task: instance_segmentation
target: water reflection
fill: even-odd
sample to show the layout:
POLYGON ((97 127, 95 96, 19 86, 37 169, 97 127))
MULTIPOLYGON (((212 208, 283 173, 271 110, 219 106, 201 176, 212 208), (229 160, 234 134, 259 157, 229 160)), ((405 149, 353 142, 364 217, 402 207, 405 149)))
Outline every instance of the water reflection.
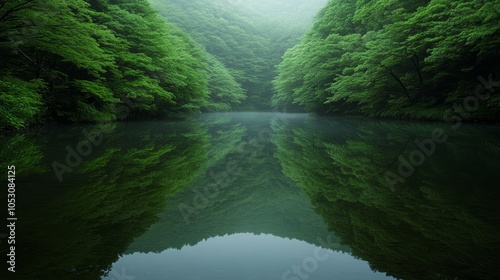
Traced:
MULTIPOLYGON (((134 253, 123 256, 113 266, 113 270, 138 279, 216 279, 220 280, 247 279, 264 280, 287 279, 291 280, 300 279, 318 280, 323 279, 392 279, 381 273, 372 272, 367 262, 355 258, 349 254, 320 247, 295 239, 283 238, 264 234, 258 235, 247 233, 222 236, 206 239, 193 246, 186 246, 180 249, 171 249, 158 253, 134 253)), ((112 273, 102 279, 116 279, 116 274, 112 273)))
POLYGON ((372 268, 401 279, 463 279, 496 279, 500 272, 497 262, 500 252, 500 228, 498 196, 499 145, 494 128, 463 127, 460 131, 449 131, 444 125, 428 124, 415 124, 358 120, 342 120, 310 117, 290 125, 273 122, 274 142, 278 148, 277 156, 283 166, 283 171, 308 193, 317 212, 321 215, 331 231, 335 232, 345 244, 350 246, 354 255, 368 261, 372 268), (449 132, 449 140, 437 147, 436 152, 403 184, 394 189, 389 188, 383 173, 393 168, 399 155, 408 156, 415 148, 414 139, 425 139, 437 126, 449 132))
POLYGON ((12 162, 17 165, 17 227, 16 253, 19 259, 17 272, 12 279, 99 279, 135 237, 139 236, 158 219, 157 215, 163 210, 168 197, 188 185, 204 167, 206 156, 205 150, 208 141, 206 129, 193 122, 177 123, 136 123, 113 125, 106 125, 107 132, 99 145, 64 177, 64 181, 60 183, 50 166, 54 160, 66 159, 66 147, 82 141, 82 129, 94 130, 95 126, 84 126, 78 129, 52 128, 50 133, 29 135, 33 142, 32 146, 45 153, 24 153, 32 159, 12 162), (24 169, 35 161, 35 169, 24 169), (40 169, 46 172, 32 172, 40 169))
MULTIPOLYGON (((172 196, 158 222, 150 227, 146 233, 131 244, 126 253, 141 252, 161 252, 170 248, 180 249, 185 245, 195 245, 204 239, 214 237, 245 232, 272 234, 278 236, 304 240, 312 244, 318 244, 318 237, 325 238, 330 234, 320 216, 313 211, 307 195, 291 180, 282 173, 279 161, 274 156, 276 149, 269 140, 260 140, 258 136, 260 131, 268 129, 273 114, 254 114, 250 117, 246 114, 230 114, 230 121, 226 122, 227 115, 214 114, 202 117, 201 122, 207 126, 212 137, 209 153, 223 156, 211 158, 205 172, 195 180, 191 186, 172 196), (214 174, 222 174, 224 184, 215 184, 214 174), (233 172, 228 172, 228 162, 233 162, 233 172), (226 120, 223 126, 213 126, 214 123, 220 123, 221 119, 226 120), (217 135, 223 135, 224 142, 217 142, 217 135), (223 145, 228 142, 233 143, 232 150, 223 145), (208 186, 217 188, 211 188, 209 193, 204 193, 208 186), (245 127, 243 135, 240 127, 245 127)), ((341 248, 348 251, 347 245, 341 248)), ((332 233, 331 239, 337 240, 332 233)))
MULTIPOLYGON (((18 225, 17 229, 19 270, 14 279, 195 279, 304 279, 292 270, 294 265, 312 270, 315 259, 319 267, 307 275, 312 279, 384 279, 390 276, 400 279, 493 279, 500 273, 496 263, 500 253, 500 208, 497 201, 500 192, 497 188, 500 150, 497 130, 486 126, 463 126, 455 132, 442 125, 316 117, 298 114, 292 115, 239 113, 235 114, 209 114, 182 121, 160 121, 73 127, 51 127, 21 135, 0 138, 2 162, 17 165, 18 225), (436 146, 435 152, 405 180, 390 188, 384 175, 387 171, 398 173, 399 156, 406 158, 417 148, 415 139, 426 139, 437 127, 447 131, 449 140, 436 146), (106 131, 101 142, 59 181, 51 166, 54 161, 66 162, 67 146, 74 147, 84 139, 82 129, 106 131), (318 248, 332 256, 320 262, 314 254, 318 248)), ((1 254, 5 260, 5 243, 1 243, 1 254)), ((7 199, 4 191, 0 199, 7 199)))

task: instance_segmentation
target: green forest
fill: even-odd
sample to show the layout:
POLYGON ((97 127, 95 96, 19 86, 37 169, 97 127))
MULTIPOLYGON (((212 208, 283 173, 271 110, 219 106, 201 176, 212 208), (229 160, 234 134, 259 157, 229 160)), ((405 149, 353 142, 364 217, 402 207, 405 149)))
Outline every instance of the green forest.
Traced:
MULTIPOLYGON (((85 126, 90 130, 108 131, 102 142, 99 150, 82 163, 81 169, 65 175, 63 184, 45 188, 51 183, 40 183, 49 177, 50 167, 43 163, 52 159, 43 154, 48 151, 60 153, 59 145, 82 133, 79 128, 71 127, 63 135, 54 133, 36 137, 36 131, 0 139, 0 157, 9 161, 20 158, 18 168, 23 170, 25 187, 19 189, 19 195, 24 197, 19 203, 19 218, 26 221, 19 225, 18 248, 19 255, 24 255, 23 262, 29 268, 19 271, 19 277, 10 279, 45 279, 48 274, 54 279, 99 279, 110 266, 135 238, 140 237, 148 227, 158 221, 158 214, 166 207, 167 201, 171 196, 187 187, 206 167, 206 148, 209 143, 207 128, 191 120, 178 127, 175 123, 158 124, 153 122, 135 122, 132 131, 125 128, 125 123, 91 124, 85 126), (173 131, 171 135, 164 135, 164 130, 173 131), (16 156, 8 152, 16 149, 16 156), (156 170, 146 174, 145 170, 156 170), (38 182, 30 186, 28 182, 38 182), (37 142, 29 141, 35 137, 37 142), (107 167, 113 168, 110 173, 107 167), (99 256, 96 260, 93 255, 99 256)), ((64 159, 64 153, 57 156, 64 159)))
POLYGON ((246 97, 245 101, 235 106, 236 110, 270 111, 273 91, 272 80, 277 74, 275 66, 281 62, 281 57, 287 49, 299 42, 302 35, 311 27, 314 14, 325 4, 326 0, 313 0, 306 4, 301 0, 287 1, 283 0, 271 1, 237 1, 217 0, 213 1, 199 0, 184 1, 180 0, 151 0, 152 4, 164 18, 173 22, 190 34, 194 40, 204 46, 207 52, 214 56, 225 65, 234 79, 241 87, 246 97))
POLYGON ((239 111, 303 110, 323 114, 348 114, 390 118, 446 120, 455 117, 472 121, 498 121, 500 113, 499 98, 494 92, 494 79, 498 76, 500 3, 490 0, 448 1, 348 0, 283 1, 246 1, 116 0, 0 0, 0 131, 10 131, 51 123, 76 122, 109 122, 135 118, 176 117, 198 112, 239 111))
MULTIPOLYGON (((189 272, 213 271, 218 280, 249 279, 307 279, 286 274, 301 263, 310 280, 327 279, 339 274, 342 279, 497 279, 500 272, 500 211, 498 182, 500 165, 500 0, 491 0, 0 0, 0 157, 8 183, 0 197, 7 206, 2 217, 9 225, 0 231, 0 254, 10 267, 1 273, 19 272, 16 279, 113 279, 126 263, 133 279, 157 279, 171 273, 176 280, 196 279, 189 272), (269 257, 270 277, 250 260, 234 266, 237 258, 230 255, 219 258, 229 236, 247 233, 296 240, 285 252, 284 271, 274 267, 272 245, 235 255, 255 254, 255 264, 261 264, 261 256, 269 257), (180 258, 181 268, 161 257, 168 250, 187 256, 202 251, 201 258, 180 258), (309 255, 309 248, 332 251, 330 262, 309 255), (215 238, 220 245, 189 251, 215 238), (366 277, 351 269, 366 267, 366 277), (221 262, 217 267, 203 262, 213 259, 221 262)), ((242 238, 239 244, 252 245, 242 238)))
POLYGON ((383 272, 397 279, 413 280, 422 279, 495 279, 500 271, 497 263, 500 222, 495 214, 499 209, 497 201, 498 189, 491 180, 498 171, 500 162, 489 155, 498 153, 500 146, 495 139, 496 132, 476 131, 472 126, 450 133, 450 138, 461 139, 443 144, 430 161, 420 168, 404 185, 392 190, 382 174, 393 167, 395 158, 400 153, 406 155, 416 148, 408 139, 425 137, 428 131, 446 124, 350 119, 331 119, 312 116, 304 121, 286 125, 277 120, 271 124, 276 136, 273 141, 277 148, 275 156, 279 159, 285 175, 297 183, 310 198, 316 212, 322 216, 325 223, 352 251, 353 256, 369 261, 371 269, 383 272), (477 139, 490 139, 480 143, 477 139))
MULTIPOLYGON (((269 29, 261 20, 267 16, 263 11, 229 5, 225 1, 199 2, 165 1, 151 1, 160 13, 146 0, 129 1, 113 0, 75 0, 69 1, 16 0, 0 1, 0 130, 15 130, 38 124, 58 122, 106 122, 133 118, 172 117, 195 112, 228 111, 245 108, 256 110, 270 108, 271 81, 281 54, 299 40, 300 35, 308 29, 307 19, 298 19, 293 25, 267 21, 272 27, 268 34, 259 34, 269 29), (199 35, 193 30, 198 26, 206 27, 199 35)), ((315 1, 321 4, 301 8, 319 10, 324 1, 315 1)))
POLYGON ((278 107, 296 103, 307 110, 325 114, 334 113, 405 119, 426 119, 448 121, 456 114, 463 120, 499 120, 500 109, 498 93, 493 95, 495 82, 500 72, 499 60, 500 30, 500 2, 492 0, 451 1, 447 0, 404 1, 396 0, 330 0, 318 15, 314 26, 302 39, 300 43, 287 51, 278 67, 279 76, 273 81, 277 92, 273 98, 273 104, 278 107))

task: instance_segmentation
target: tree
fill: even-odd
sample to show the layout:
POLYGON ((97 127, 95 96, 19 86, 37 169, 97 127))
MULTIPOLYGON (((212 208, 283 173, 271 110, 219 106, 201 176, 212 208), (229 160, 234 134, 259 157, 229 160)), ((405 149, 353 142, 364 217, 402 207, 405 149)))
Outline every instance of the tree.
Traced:
MULTIPOLYGON (((498 59, 499 54, 495 46, 499 44, 498 5, 493 1, 467 1, 460 3, 445 0, 404 2, 397 0, 361 0, 357 1, 331 0, 319 14, 317 22, 297 46, 288 51, 278 69, 279 73, 274 83, 276 91, 273 104, 278 106, 282 102, 292 102, 303 105, 310 111, 322 113, 336 113, 359 114, 367 116, 442 120, 446 110, 453 110, 455 102, 463 103, 466 98, 474 94, 478 84, 477 77, 499 73, 499 68, 490 62, 498 59)), ((497 96, 491 96, 475 110, 464 115, 464 119, 493 121, 497 119, 500 111, 497 96)))
MULTIPOLYGON (((112 121, 129 117, 174 115, 189 112, 198 112, 209 107, 209 55, 183 31, 159 17, 146 0, 131 3, 124 1, 88 1, 78 0, 66 1, 14 0, 0 3, 0 64, 0 98, 3 102, 0 106, 0 129, 17 129, 40 122, 59 121, 112 121), (11 106, 18 100, 22 106, 11 106)), ((224 81, 226 89, 225 106, 213 106, 212 109, 224 109, 240 102, 242 93, 229 78, 224 81), (235 90, 233 95, 227 97, 227 90, 235 90)), ((210 66, 212 76, 217 71, 218 78, 226 75, 220 67, 210 66)))

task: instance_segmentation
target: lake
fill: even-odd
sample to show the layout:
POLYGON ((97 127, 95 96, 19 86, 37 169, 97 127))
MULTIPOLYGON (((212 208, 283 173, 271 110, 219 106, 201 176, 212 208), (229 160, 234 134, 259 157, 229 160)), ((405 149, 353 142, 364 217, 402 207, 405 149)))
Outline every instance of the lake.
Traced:
MULTIPOLYGON (((109 280, 158 279, 260 280, 391 279, 496 279, 500 273, 498 262, 500 255, 500 130, 499 126, 464 124, 459 127, 444 123, 386 121, 352 117, 325 117, 303 114, 259 113, 218 113, 197 115, 183 120, 160 120, 87 125, 49 126, 18 135, 0 137, 0 157, 4 167, 15 165, 15 274, 3 269, 1 273, 11 279, 105 279, 109 280)), ((0 245, 4 265, 11 249, 7 243, 8 233, 4 225, 0 245)), ((7 201, 7 187, 0 198, 7 201)))

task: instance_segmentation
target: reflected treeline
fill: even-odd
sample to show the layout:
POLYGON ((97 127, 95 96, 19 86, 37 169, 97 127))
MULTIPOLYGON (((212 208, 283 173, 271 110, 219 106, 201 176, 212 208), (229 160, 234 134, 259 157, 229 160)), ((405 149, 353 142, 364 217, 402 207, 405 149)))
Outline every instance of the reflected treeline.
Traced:
POLYGON ((500 207, 497 201, 500 192, 494 179, 498 177, 500 152, 497 131, 466 126, 454 131, 443 125, 357 120, 344 120, 309 117, 302 122, 285 125, 275 119, 272 126, 275 136, 273 141, 278 149, 276 154, 282 164, 284 172, 308 193, 317 211, 331 229, 351 248, 354 255, 369 262, 372 268, 400 279, 496 279, 500 272, 497 262, 500 255, 500 207), (414 140, 430 138, 433 130, 440 127, 445 130, 450 138, 444 143, 438 144, 434 153, 408 178, 393 189, 389 187, 384 175, 389 169, 397 174, 398 156, 408 157, 417 147, 414 140))
POLYGON ((2 162, 16 165, 17 238, 16 251, 18 270, 14 279, 100 279, 123 252, 156 252, 195 244, 210 237, 243 232, 264 233, 301 240, 324 247, 341 239, 345 246, 331 248, 351 252, 356 256, 369 262, 374 269, 401 279, 493 279, 500 273, 495 262, 500 253, 500 207, 496 201, 500 193, 492 179, 498 178, 500 147, 497 130, 464 126, 454 131, 442 125, 448 136, 413 174, 391 189, 384 174, 391 171, 397 175, 401 157, 408 158, 418 147, 414 140, 428 139, 439 125, 313 117, 301 115, 272 118, 272 114, 243 114, 209 114, 178 122, 138 122, 65 128, 55 127, 0 139, 2 162), (90 150, 77 149, 88 133, 96 136, 90 150), (61 183, 53 167, 54 161, 66 166, 61 183), (79 161, 73 157, 68 161, 69 148, 76 152, 87 151, 79 161))
POLYGON ((113 124, 66 129, 57 129, 41 137, 33 137, 25 143, 18 144, 12 141, 24 141, 23 136, 11 139, 7 147, 1 147, 2 152, 17 147, 25 146, 20 155, 27 157, 20 159, 13 157, 11 163, 18 165, 17 191, 17 238, 16 242, 17 272, 12 279, 100 279, 134 239, 142 234, 147 228, 158 220, 158 214, 164 210, 169 197, 186 187, 206 168, 208 156, 207 149, 209 142, 207 129, 195 120, 177 122, 143 122, 123 124, 113 124), (60 184, 51 167, 53 160, 65 164, 66 146, 74 147, 85 138, 82 133, 83 128, 89 131, 103 131, 101 142, 90 154, 84 157, 79 165, 72 167, 73 171, 64 174, 64 181, 60 184), (40 170, 40 165, 45 172, 27 173, 34 170, 40 170))
POLYGON ((19 134, 12 136, 0 136, 0 161, 4 167, 15 164, 18 169, 29 171, 31 173, 39 173, 48 170, 48 168, 41 167, 40 163, 43 158, 43 154, 40 145, 33 141, 34 136, 33 132, 32 134, 19 134))
MULTIPOLYGON (((172 197, 160 221, 128 248, 127 253, 140 252, 160 252, 172 248, 179 249, 187 245, 194 245, 211 237, 250 232, 256 234, 264 233, 282 237, 301 240, 325 247, 338 241, 334 234, 330 234, 320 217, 312 209, 308 198, 300 188, 282 173, 279 161, 275 158, 276 148, 271 142, 270 120, 274 114, 253 114, 243 113, 227 115, 221 114, 205 115, 202 121, 209 131, 211 136, 209 167, 203 175, 198 177, 191 187, 180 192, 172 197)), ((335 245, 335 249, 350 250, 345 246, 340 248, 335 245)))

